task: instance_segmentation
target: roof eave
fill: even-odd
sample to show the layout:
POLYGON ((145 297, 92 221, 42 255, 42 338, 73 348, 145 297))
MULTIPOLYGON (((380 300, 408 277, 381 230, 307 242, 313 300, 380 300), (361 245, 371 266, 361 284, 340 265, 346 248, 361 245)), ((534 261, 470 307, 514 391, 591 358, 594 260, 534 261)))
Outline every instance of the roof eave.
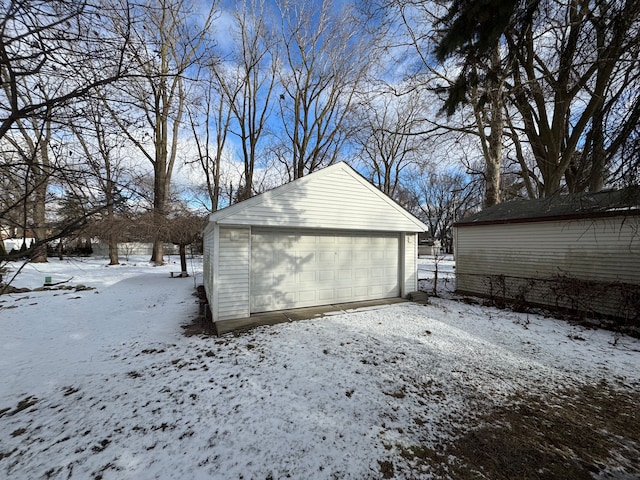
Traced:
POLYGON ((545 222, 589 219, 608 218, 622 216, 636 216, 640 215, 640 210, 636 209, 630 209, 628 210, 619 210, 603 212, 591 212, 579 214, 573 214, 549 216, 529 217, 523 218, 471 221, 465 222, 464 220, 454 223, 452 227, 469 227, 485 225, 496 225, 545 222))

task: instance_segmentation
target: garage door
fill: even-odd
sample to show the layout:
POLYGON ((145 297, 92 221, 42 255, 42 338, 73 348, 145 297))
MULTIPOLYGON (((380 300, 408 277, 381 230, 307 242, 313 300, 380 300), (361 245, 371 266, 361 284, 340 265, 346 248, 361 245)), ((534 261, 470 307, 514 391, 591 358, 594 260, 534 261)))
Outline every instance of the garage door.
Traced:
POLYGON ((400 295, 399 280, 399 239, 397 235, 329 233, 308 233, 302 234, 292 231, 257 231, 252 232, 251 245, 251 313, 345 302, 396 297, 400 295))

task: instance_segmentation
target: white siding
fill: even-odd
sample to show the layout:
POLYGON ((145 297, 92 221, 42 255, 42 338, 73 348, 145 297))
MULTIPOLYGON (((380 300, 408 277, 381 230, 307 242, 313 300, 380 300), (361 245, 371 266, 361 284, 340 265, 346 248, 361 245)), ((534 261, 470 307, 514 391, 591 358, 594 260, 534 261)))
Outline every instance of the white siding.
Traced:
MULTIPOLYGON (((382 239, 393 244, 393 248, 386 249, 382 267, 374 265, 366 266, 372 272, 384 272, 368 274, 368 283, 358 277, 358 282, 349 282, 347 278, 355 271, 350 265, 332 271, 339 284, 331 286, 336 301, 351 301, 362 298, 372 299, 406 294, 417 289, 416 233, 428 230, 425 225, 369 183, 346 164, 337 164, 212 214, 205 229, 204 248, 204 283, 214 322, 250 316, 251 284, 252 273, 256 286, 258 278, 284 274, 266 267, 253 269, 251 255, 252 233, 255 229, 289 231, 301 236, 314 230, 320 236, 339 234, 345 242, 347 238, 376 242, 382 239)), ((322 285, 315 286, 315 298, 299 300, 309 292, 303 292, 293 275, 288 276, 286 288, 282 288, 282 299, 298 295, 295 304, 319 305, 327 302, 321 294, 322 285)), ((343 259, 358 256, 346 247, 333 255, 343 259)), ((369 259, 381 252, 379 248, 365 249, 369 259)), ((318 282, 322 282, 323 269, 317 269, 318 282)), ((278 308, 288 307, 287 302, 279 302, 278 308)), ((279 254, 284 258, 289 252, 283 249, 279 254)))
POLYGON ((330 231, 286 230, 253 230, 252 239, 251 313, 365 300, 396 297, 400 295, 399 273, 399 235, 372 233, 350 233, 330 231))
MULTIPOLYGON (((558 294, 560 277, 568 277, 582 281, 582 287, 617 283, 640 285, 640 216, 598 218, 596 219, 467 226, 458 227, 456 233, 456 286, 459 291, 487 295, 503 295, 511 299, 515 298, 535 303, 576 308, 580 309, 566 293, 558 294), (531 279, 545 280, 532 283, 531 279)), ((600 298, 595 289, 589 292, 582 292, 585 297, 592 295, 591 303, 602 303, 593 310, 614 315, 623 300, 619 294, 614 295, 609 291, 600 298)))
POLYGON ((405 263, 405 275, 403 296, 407 295, 418 290, 417 262, 418 256, 418 234, 407 234, 405 240, 405 255, 404 259, 405 263))
POLYGON ((209 219, 220 224, 299 228, 313 228, 349 230, 403 232, 419 232, 426 231, 427 227, 385 195, 380 192, 346 165, 338 164, 256 197, 213 214, 209 219))
POLYGON ((250 228, 228 228, 220 227, 218 268, 217 305, 216 304, 217 316, 214 315, 214 321, 237 318, 244 318, 250 315, 249 309, 250 235, 250 228))
POLYGON ((214 284, 214 278, 213 274, 214 268, 214 229, 213 225, 208 225, 204 232, 203 239, 203 283, 208 301, 211 304, 213 298, 214 284))

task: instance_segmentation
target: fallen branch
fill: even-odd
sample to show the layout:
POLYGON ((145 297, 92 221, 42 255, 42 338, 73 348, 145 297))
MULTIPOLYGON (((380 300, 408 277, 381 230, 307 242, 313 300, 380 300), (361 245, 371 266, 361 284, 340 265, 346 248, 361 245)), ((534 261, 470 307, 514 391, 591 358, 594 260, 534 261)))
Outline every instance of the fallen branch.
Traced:
POLYGON ((75 277, 71 277, 68 280, 60 281, 61 282, 49 283, 44 286, 54 286, 69 282, 75 277))

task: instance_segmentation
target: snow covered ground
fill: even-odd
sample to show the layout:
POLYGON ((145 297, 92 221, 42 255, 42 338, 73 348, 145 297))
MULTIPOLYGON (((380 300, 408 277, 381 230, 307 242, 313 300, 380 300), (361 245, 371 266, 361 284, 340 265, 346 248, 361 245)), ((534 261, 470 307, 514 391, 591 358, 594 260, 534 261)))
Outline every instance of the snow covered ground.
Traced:
MULTIPOLYGON (((459 435, 484 407, 499 405, 521 392, 543 394, 574 385, 596 385, 603 381, 617 389, 636 393, 640 388, 640 342, 603 330, 587 330, 555 319, 468 304, 442 297, 425 306, 409 303, 345 312, 324 318, 258 328, 247 333, 216 338, 184 335, 182 326, 191 323, 197 314, 193 278, 170 278, 169 272, 178 270, 173 263, 155 268, 139 257, 120 266, 107 266, 103 259, 66 260, 25 266, 13 286, 39 288, 47 275, 60 287, 79 287, 0 296, 0 478, 203 479, 310 479, 433 478, 429 469, 400 454, 412 445, 442 445, 459 435)), ((439 264, 442 288, 452 289, 453 262, 449 258, 439 264)), ((420 278, 430 277, 432 261, 420 260, 420 278)), ((200 279, 202 262, 193 260, 189 271, 200 279)), ((421 285, 430 290, 430 279, 421 285)))

